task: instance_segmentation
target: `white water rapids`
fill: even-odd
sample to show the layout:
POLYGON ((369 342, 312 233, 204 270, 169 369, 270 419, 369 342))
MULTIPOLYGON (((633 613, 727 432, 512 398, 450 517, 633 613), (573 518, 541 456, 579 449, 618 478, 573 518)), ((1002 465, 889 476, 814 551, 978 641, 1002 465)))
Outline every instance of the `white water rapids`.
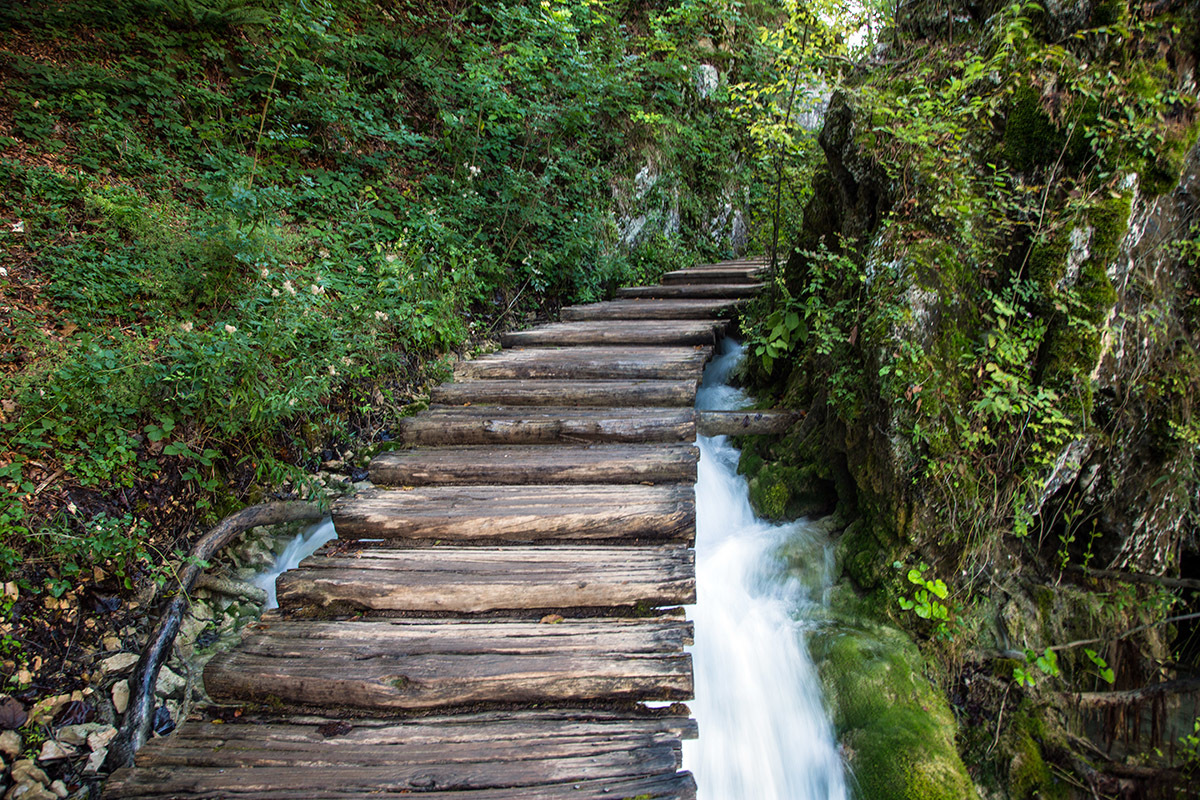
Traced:
MULTIPOLYGON (((687 610, 695 626, 694 662, 696 699, 691 705, 699 726, 699 740, 684 742, 684 766, 696 775, 700 800, 845 800, 848 796, 842 761, 823 705, 819 680, 804 643, 805 609, 820 601, 809 596, 828 586, 831 556, 825 536, 803 521, 776 526, 755 517, 750 505, 746 480, 737 474, 738 452, 721 437, 699 437, 701 456, 697 486, 697 604, 687 610), (814 563, 815 586, 806 586, 788 571, 779 552, 785 545, 802 550, 814 563)), ((719 356, 707 367, 696 405, 701 409, 732 410, 745 406, 746 396, 726 383, 741 354, 741 346, 727 339, 719 356)))

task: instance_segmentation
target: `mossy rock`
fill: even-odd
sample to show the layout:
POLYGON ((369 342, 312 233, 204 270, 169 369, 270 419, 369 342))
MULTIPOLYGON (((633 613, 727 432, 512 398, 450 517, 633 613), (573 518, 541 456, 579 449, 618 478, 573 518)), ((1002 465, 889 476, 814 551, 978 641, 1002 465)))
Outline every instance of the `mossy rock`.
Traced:
POLYGON ((1007 787, 1011 800, 1064 800, 1069 796, 1068 786, 1055 778, 1044 758, 1041 742, 1048 739, 1045 724, 1037 717, 1023 710, 1016 714, 1005 736, 1004 751, 1012 754, 1008 766, 1007 787))
POLYGON ((826 513, 832 510, 834 489, 831 484, 820 477, 815 466, 794 467, 768 461, 760 466, 748 484, 750 501, 757 514, 765 519, 777 522, 826 513))
POLYGON ((862 589, 873 589, 881 585, 888 575, 887 562, 880 542, 868 524, 860 518, 850 525, 835 543, 835 559, 842 572, 862 589))
POLYGON ((923 658, 913 642, 900 630, 880 624, 834 625, 812 637, 812 648, 826 691, 838 736, 847 754, 858 796, 875 800, 974 800, 977 792, 955 747, 956 721, 945 700, 925 678, 923 658))

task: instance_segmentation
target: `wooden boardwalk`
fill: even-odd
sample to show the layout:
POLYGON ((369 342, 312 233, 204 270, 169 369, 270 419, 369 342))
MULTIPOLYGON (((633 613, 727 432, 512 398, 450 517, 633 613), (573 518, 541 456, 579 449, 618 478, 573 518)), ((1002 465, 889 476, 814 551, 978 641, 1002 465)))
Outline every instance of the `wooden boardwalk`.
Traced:
POLYGON ((401 424, 404 449, 380 455, 370 467, 374 488, 337 502, 332 513, 339 538, 278 580, 279 611, 266 613, 233 651, 215 657, 204 670, 205 685, 213 700, 245 707, 237 718, 189 720, 173 735, 147 743, 132 768, 118 771, 106 783, 104 798, 341 798, 412 793, 434 800, 629 798, 665 800, 695 797, 694 781, 681 767, 681 741, 697 733, 682 702, 650 710, 641 701, 684 701, 692 695, 691 628, 678 607, 694 600, 696 387, 731 309, 760 288, 761 262, 746 260, 667 273, 661 285, 622 290, 615 301, 563 309, 562 322, 504 335, 502 351, 457 365, 454 381, 433 390, 431 407, 401 424))

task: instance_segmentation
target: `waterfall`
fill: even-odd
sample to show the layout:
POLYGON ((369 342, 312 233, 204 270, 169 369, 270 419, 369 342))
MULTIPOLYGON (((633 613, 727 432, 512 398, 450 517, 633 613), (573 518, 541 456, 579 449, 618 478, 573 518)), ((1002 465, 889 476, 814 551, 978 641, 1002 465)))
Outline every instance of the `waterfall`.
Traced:
POLYGON ((327 517, 320 522, 308 527, 291 539, 279 555, 271 568, 254 577, 250 582, 267 591, 267 600, 262 610, 277 609, 276 579, 284 572, 298 566, 301 561, 311 555, 324 544, 337 537, 331 518, 327 517))
MULTIPOLYGON (((745 479, 737 474, 738 452, 722 437, 698 437, 701 456, 697 486, 697 604, 687 610, 695 625, 694 665, 696 698, 691 707, 699 725, 699 739, 684 744, 684 766, 696 775, 700 800, 845 800, 848 796, 842 761, 822 700, 819 678, 805 647, 805 611, 814 607, 831 578, 831 551, 825 536, 803 520, 778 526, 756 518, 751 508, 745 479), (784 546, 804 553, 809 563, 807 583, 790 573, 779 552, 784 546)), ((743 348, 726 339, 720 355, 708 366, 696 403, 699 408, 731 411, 744 405, 746 396, 726 384, 743 348)))

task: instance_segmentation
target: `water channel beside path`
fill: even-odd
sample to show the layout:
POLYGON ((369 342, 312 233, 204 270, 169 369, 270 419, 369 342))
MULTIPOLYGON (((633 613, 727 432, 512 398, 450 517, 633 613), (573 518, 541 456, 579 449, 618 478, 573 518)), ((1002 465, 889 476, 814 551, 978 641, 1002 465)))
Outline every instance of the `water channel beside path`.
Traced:
MULTIPOLYGON (((698 437, 701 456, 697 486, 697 604, 687 609, 695 627, 694 661, 696 697, 691 706, 699 725, 699 740, 684 742, 684 767, 694 772, 699 786, 699 800, 845 800, 849 795, 843 764, 822 699, 820 681, 805 646, 808 611, 819 608, 832 571, 832 551, 825 534, 806 520, 777 525, 758 519, 751 508, 746 480, 736 472, 739 453, 724 437, 698 437), (806 562, 802 578, 790 569, 782 554, 784 550, 806 562)), ((708 410, 733 410, 745 406, 747 397, 727 382, 742 353, 741 345, 725 339, 720 353, 707 367, 696 407, 708 410)))

